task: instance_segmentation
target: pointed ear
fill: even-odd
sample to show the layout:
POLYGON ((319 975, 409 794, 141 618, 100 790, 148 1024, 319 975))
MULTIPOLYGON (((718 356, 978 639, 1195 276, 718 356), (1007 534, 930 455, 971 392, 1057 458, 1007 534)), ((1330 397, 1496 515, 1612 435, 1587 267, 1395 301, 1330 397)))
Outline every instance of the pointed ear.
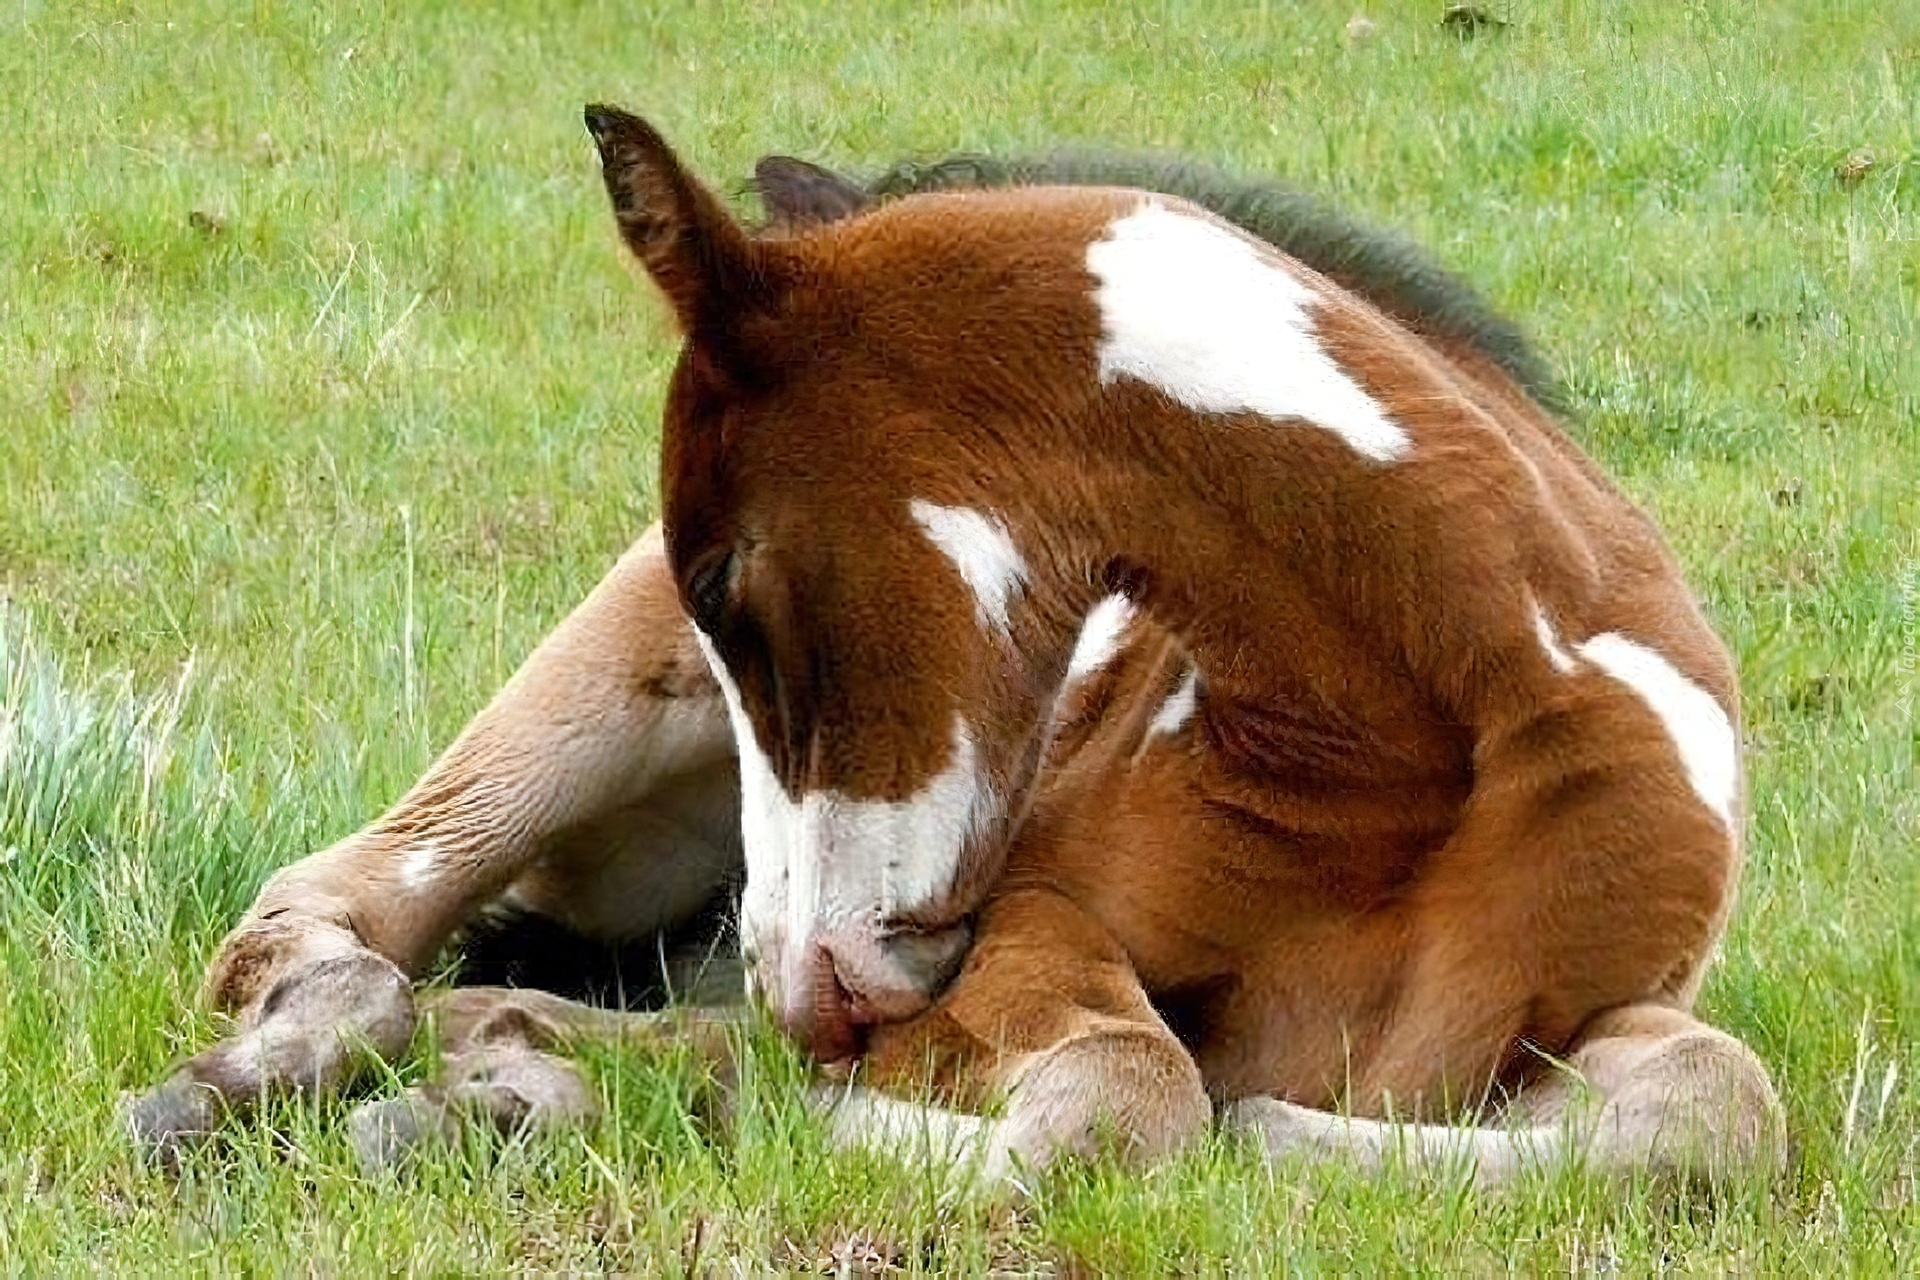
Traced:
POLYGON ((586 126, 600 150, 604 179, 623 238, 667 296, 689 337, 729 348, 735 321, 746 311, 765 307, 772 290, 755 245, 717 199, 686 171, 658 133, 642 119, 609 105, 589 105, 584 112, 586 126))
POLYGON ((860 212, 872 202, 865 189, 841 175, 799 159, 782 156, 765 156, 757 163, 752 187, 764 201, 769 219, 774 226, 799 227, 836 222, 860 212))

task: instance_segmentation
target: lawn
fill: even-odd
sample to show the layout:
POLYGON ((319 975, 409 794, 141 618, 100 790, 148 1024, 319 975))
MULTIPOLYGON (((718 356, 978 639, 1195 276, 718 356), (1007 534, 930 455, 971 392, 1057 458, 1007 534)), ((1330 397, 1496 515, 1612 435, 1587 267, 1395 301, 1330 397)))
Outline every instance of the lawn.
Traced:
POLYGON ((1858 0, 1494 0, 1503 24, 1466 38, 1433 0, 1369 4, 1373 35, 1349 39, 1354 3, 641 5, 180 4, 12 4, 0 18, 0 418, 0 1269, 10 1272, 754 1271, 813 1266, 1140 1272, 1558 1271, 1905 1272, 1920 1270, 1920 719, 1920 5, 1858 0), (472 1144, 407 1173, 363 1177, 343 1140, 340 1103, 287 1103, 230 1130, 175 1180, 141 1166, 114 1125, 116 1100, 219 1031, 194 1000, 200 968, 266 873, 366 821, 402 788, 655 513, 658 409, 674 343, 662 310, 618 249, 579 105, 604 98, 639 109, 728 191, 766 150, 869 170, 903 156, 1097 142, 1178 150, 1246 173, 1282 175, 1420 239, 1523 323, 1566 378, 1573 432, 1663 524, 1743 670, 1752 806, 1743 895, 1701 1008, 1760 1052, 1784 1094, 1795 1148, 1785 1178, 1710 1201, 1553 1173, 1486 1195, 1452 1177, 1268 1168, 1225 1139, 1142 1177, 1099 1166, 1059 1170, 1017 1206, 947 1193, 926 1172, 831 1154, 802 1107, 799 1068, 773 1043, 761 1046, 731 1127, 711 1124, 711 1087, 684 1057, 597 1052, 590 1063, 609 1117, 585 1135, 472 1144))

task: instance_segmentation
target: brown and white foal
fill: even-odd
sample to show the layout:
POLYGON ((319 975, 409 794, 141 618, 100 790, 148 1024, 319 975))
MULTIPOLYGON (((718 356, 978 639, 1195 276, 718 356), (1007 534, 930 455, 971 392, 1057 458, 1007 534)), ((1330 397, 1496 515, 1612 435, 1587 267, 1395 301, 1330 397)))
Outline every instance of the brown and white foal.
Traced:
MULTIPOLYGON (((164 1150, 273 1088, 333 1086, 359 1049, 398 1054, 415 1025, 409 982, 483 905, 504 895, 595 937, 639 936, 696 913, 745 861, 739 932, 752 986, 780 1024, 822 1062, 859 1069, 829 1101, 836 1136, 1006 1165, 1115 1143, 1142 1158, 1176 1149, 1220 1112, 1272 1151, 1465 1159, 1488 1181, 1545 1158, 1712 1177, 1782 1158, 1782 1114, 1756 1056, 1688 1012, 1734 897, 1743 810, 1734 673, 1657 535, 1492 355, 1416 309, 1376 304, 1183 199, 1114 187, 1028 187, 915 195, 880 204, 804 165, 762 171, 774 226, 745 232, 638 118, 589 108, 621 234, 669 299, 687 336, 664 421, 665 514, 390 814, 274 877, 212 966, 208 994, 241 1028, 129 1109, 135 1133, 164 1150), (930 1085, 941 1110, 897 1098, 930 1085)), ((586 1115, 592 1101, 553 1046, 578 1033, 713 1034, 711 1022, 638 1022, 529 993, 467 990, 446 998, 447 1080, 359 1117, 374 1155, 453 1125, 468 1107, 508 1123, 586 1115)))

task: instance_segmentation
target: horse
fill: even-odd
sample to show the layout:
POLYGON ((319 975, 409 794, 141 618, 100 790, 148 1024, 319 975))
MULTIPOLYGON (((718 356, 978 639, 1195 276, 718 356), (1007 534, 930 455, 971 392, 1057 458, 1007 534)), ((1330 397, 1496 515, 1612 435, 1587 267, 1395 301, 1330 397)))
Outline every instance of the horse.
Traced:
MULTIPOLYGON (((388 814, 272 877, 211 964, 205 993, 238 1027, 127 1109, 134 1137, 166 1156, 273 1091, 334 1089, 364 1054, 401 1054, 421 1013, 410 988, 455 933, 501 901, 600 940, 654 936, 738 893, 738 956, 757 1006, 822 1067, 820 1103, 835 1139, 1008 1173, 1073 1154, 1161 1160, 1220 1122, 1274 1157, 1466 1163, 1484 1184, 1554 1160, 1710 1182, 1782 1166, 1783 1112, 1759 1057, 1691 1012, 1736 894, 1745 813, 1735 672, 1658 532, 1555 421, 1551 378, 1511 325, 1403 240, 1359 230, 1298 193, 1151 162, 952 163, 898 168, 866 186, 791 158, 760 163, 766 226, 741 224, 641 118, 601 105, 585 111, 620 236, 668 302, 684 337, 662 421, 663 514, 388 814)), ((503 1125, 578 1123, 595 1104, 562 1050, 580 1036, 684 1037, 724 1055, 731 1014, 597 1010, 529 990, 470 988, 430 996, 448 1054, 445 1079, 355 1113, 367 1158, 392 1159, 479 1116, 503 1125)))

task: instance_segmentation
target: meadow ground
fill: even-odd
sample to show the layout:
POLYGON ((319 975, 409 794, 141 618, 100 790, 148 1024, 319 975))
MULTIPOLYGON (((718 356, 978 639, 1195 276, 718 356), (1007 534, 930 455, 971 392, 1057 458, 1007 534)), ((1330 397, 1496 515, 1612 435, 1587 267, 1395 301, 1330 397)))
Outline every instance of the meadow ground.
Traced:
POLYGON ((1920 675, 1920 5, 1829 0, 1495 0, 1508 25, 1462 40, 1433 1, 1368 4, 1373 37, 1347 39, 1354 3, 356 6, 356 4, 10 4, 0 22, 0 452, 0 1270, 272 1273, 627 1268, 664 1273, 882 1261, 908 1269, 1174 1271, 1906 1271, 1920 1267, 1920 797, 1914 766, 1920 675), (193 1002, 200 967, 267 871, 354 828, 395 795, 654 513, 657 409, 673 346, 660 310, 618 251, 578 107, 593 98, 643 109, 705 174, 731 178, 769 149, 855 167, 956 148, 1023 150, 1071 140, 1161 147, 1300 182, 1418 237, 1523 321, 1568 379, 1576 434, 1663 523, 1744 671, 1753 817, 1744 892, 1702 1008, 1757 1049, 1782 1087, 1795 1145, 1786 1177, 1709 1202, 1553 1173, 1486 1195, 1451 1178, 1269 1169, 1224 1140, 1142 1178, 1099 1167, 1060 1171, 1018 1209, 947 1195, 923 1173, 829 1154, 801 1108, 795 1064, 766 1045, 730 1132, 708 1128, 701 1075, 678 1056, 593 1055, 610 1118, 586 1135, 472 1145, 405 1175, 363 1178, 342 1140, 339 1103, 287 1104, 230 1131, 175 1182, 140 1165, 113 1124, 115 1100, 218 1031, 193 1002))

